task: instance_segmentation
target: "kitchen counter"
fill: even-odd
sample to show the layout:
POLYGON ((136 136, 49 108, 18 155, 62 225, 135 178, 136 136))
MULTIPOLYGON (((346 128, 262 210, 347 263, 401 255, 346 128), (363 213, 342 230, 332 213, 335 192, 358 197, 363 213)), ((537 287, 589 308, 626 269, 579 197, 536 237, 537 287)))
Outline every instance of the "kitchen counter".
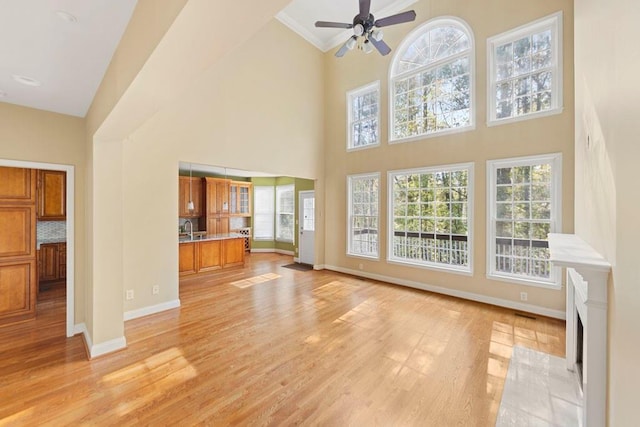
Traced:
POLYGON ((179 236, 179 243, 187 243, 208 241, 217 240, 225 240, 232 239, 245 238, 246 236, 242 234, 238 233, 227 233, 223 234, 214 234, 194 235, 193 238, 186 236, 179 236))

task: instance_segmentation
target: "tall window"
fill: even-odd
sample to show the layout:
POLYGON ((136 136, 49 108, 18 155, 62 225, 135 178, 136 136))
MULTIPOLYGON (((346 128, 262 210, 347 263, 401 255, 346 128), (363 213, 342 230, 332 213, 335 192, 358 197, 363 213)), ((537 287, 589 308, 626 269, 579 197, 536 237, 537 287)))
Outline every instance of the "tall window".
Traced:
POLYGON ((294 185, 282 185, 276 187, 276 240, 284 242, 293 242, 294 232, 294 185))
POLYGON ((347 254, 352 255, 377 258, 379 253, 378 224, 379 194, 379 173, 372 174, 354 175, 348 177, 348 243, 347 254))
POLYGON ((489 89, 489 124, 497 124, 514 120, 561 112, 562 102, 562 12, 553 15, 488 39, 489 89))
POLYGON ((255 186, 253 190, 254 198, 253 228, 254 240, 274 240, 274 186, 255 186))
POLYGON ((559 269, 552 269, 550 263, 547 236, 549 232, 559 232, 561 228, 561 153, 551 155, 527 157, 523 158, 489 161, 487 169, 489 202, 488 207, 489 228, 488 233, 488 273, 489 277, 511 281, 540 284, 555 287, 560 287, 559 269))
POLYGON ((388 184, 391 201, 389 208, 389 243, 388 260, 413 265, 431 267, 467 273, 472 273, 472 249, 471 234, 473 203, 472 192, 473 164, 460 164, 456 165, 401 171, 389 172, 388 184))
POLYGON ((379 145, 379 82, 376 82, 347 93, 349 130, 347 149, 356 149, 379 145))
POLYGON ((474 127, 473 108, 473 68, 474 60, 473 37, 469 28, 463 21, 452 18, 438 18, 427 23, 413 32, 403 43, 395 57, 391 66, 390 97, 391 124, 390 128, 391 140, 399 140, 474 127))

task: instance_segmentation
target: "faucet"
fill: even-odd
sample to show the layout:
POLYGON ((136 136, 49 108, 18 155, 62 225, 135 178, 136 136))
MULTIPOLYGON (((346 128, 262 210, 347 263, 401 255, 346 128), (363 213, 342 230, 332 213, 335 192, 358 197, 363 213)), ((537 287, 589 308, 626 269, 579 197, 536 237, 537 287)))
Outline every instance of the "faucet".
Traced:
POLYGON ((193 226, 192 222, 188 219, 186 219, 184 224, 185 232, 187 228, 187 223, 189 226, 189 235, 191 240, 193 240, 193 226))

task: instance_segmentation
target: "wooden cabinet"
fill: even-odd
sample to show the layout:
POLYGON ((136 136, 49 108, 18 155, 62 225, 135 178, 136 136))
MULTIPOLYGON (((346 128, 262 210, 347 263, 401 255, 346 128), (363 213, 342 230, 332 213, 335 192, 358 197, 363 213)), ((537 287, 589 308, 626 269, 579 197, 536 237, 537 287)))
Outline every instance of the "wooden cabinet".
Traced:
POLYGON ((251 216, 251 194, 252 184, 248 182, 241 182, 233 181, 230 183, 229 208, 229 214, 236 216, 251 216))
POLYGON ((230 229, 230 222, 228 216, 208 216, 207 219, 207 234, 228 234, 230 229))
POLYGON ((66 172, 60 171, 38 170, 38 187, 37 218, 40 220, 66 220, 66 172))
POLYGON ((41 244, 38 260, 38 276, 40 282, 54 281, 66 279, 66 243, 50 243, 46 244, 41 244))
POLYGON ((229 215, 229 200, 230 180, 219 178, 205 178, 206 186, 206 206, 207 204, 206 212, 207 216, 214 215, 229 215))
POLYGON ((204 215, 203 202, 203 187, 202 178, 192 178, 181 176, 179 178, 179 217, 184 218, 189 218, 200 217, 204 215), (193 212, 188 209, 188 204, 191 198, 194 204, 193 212))
POLYGON ((36 255, 36 234, 35 230, 36 218, 36 172, 32 169, 0 167, 0 325, 26 320, 35 317, 36 290, 37 286, 36 255))
POLYGON ((235 266, 243 266, 245 254, 244 249, 244 239, 240 238, 233 238, 231 239, 211 240, 183 243, 179 243, 179 276, 183 276, 212 271, 235 266))

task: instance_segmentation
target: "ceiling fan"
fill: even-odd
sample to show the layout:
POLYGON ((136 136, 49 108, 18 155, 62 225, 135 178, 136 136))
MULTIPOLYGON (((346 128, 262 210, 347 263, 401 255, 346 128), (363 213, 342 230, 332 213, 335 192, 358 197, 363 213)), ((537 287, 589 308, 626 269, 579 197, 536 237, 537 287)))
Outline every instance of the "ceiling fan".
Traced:
POLYGON ((383 34, 381 30, 375 29, 388 26, 413 21, 416 17, 416 13, 412 10, 376 20, 370 12, 370 6, 371 0, 359 0, 359 14, 353 18, 353 24, 345 23, 318 21, 315 23, 315 27, 353 29, 354 33, 335 54, 336 57, 342 57, 348 50, 352 50, 356 45, 359 37, 363 37, 364 41, 361 45, 362 50, 369 54, 373 50, 371 44, 383 55, 387 55, 391 52, 391 48, 382 40, 383 34))

